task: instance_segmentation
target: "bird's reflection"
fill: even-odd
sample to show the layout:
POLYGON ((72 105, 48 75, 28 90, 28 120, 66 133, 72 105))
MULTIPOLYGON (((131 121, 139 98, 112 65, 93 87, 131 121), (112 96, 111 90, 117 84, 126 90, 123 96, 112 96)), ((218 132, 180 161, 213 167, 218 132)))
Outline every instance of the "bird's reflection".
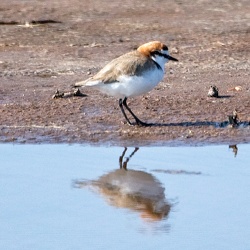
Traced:
POLYGON ((165 199, 165 190, 157 179, 153 175, 143 171, 128 169, 127 165, 132 156, 140 149, 136 147, 133 152, 127 157, 125 157, 127 149, 126 147, 119 159, 120 170, 118 169, 101 176, 99 179, 91 181, 76 181, 75 186, 79 188, 85 187, 87 186, 92 187, 100 193, 110 205, 121 208, 127 208, 139 212, 141 217, 147 220, 160 220, 166 218, 170 210, 170 206, 165 199))
POLYGON ((229 145, 229 148, 231 148, 234 154, 234 157, 236 157, 238 152, 238 148, 237 145, 229 145))

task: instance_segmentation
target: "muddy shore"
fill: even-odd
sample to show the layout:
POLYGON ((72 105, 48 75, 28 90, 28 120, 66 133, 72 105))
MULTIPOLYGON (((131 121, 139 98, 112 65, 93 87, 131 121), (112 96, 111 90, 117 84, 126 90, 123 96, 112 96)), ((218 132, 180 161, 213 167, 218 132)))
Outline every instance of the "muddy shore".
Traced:
POLYGON ((132 0, 107 2, 99 0, 93 1, 74 0, 70 1, 37 1, 2 0, 0 6, 0 142, 29 143, 88 143, 114 145, 197 145, 213 143, 234 144, 250 142, 250 45, 250 1, 235 1, 231 0, 215 2, 207 1, 136 1, 132 0), (87 96, 75 96, 51 99, 57 90, 64 92, 72 91, 71 87, 75 82, 86 79, 95 73, 112 59, 135 48, 139 45, 152 40, 159 40, 168 45, 171 55, 179 59, 179 63, 169 62, 166 66, 166 74, 163 81, 153 90, 146 95, 127 100, 131 108, 143 121, 156 124, 151 127, 128 126, 122 115, 116 99, 102 94, 92 89, 85 88, 80 90, 87 96), (228 125, 228 118, 236 108, 240 125, 233 128, 228 125), (210 85, 216 85, 219 90, 219 98, 207 97, 210 85))

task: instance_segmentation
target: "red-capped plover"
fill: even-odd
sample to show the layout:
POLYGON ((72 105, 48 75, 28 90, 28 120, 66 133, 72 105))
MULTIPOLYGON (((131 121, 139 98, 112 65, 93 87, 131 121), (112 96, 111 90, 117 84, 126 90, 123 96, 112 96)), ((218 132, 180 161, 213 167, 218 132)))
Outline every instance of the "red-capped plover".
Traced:
POLYGON ((127 122, 131 125, 133 125, 126 114, 124 108, 133 116, 137 125, 144 126, 148 126, 153 125, 141 121, 130 109, 127 104, 127 98, 137 96, 146 93, 153 89, 163 78, 164 74, 164 66, 169 60, 178 61, 177 59, 170 56, 166 45, 158 41, 153 41, 142 45, 136 50, 125 54, 111 61, 95 75, 84 81, 79 82, 75 84, 76 87, 87 86, 95 87, 106 94, 119 98, 119 106, 127 122))

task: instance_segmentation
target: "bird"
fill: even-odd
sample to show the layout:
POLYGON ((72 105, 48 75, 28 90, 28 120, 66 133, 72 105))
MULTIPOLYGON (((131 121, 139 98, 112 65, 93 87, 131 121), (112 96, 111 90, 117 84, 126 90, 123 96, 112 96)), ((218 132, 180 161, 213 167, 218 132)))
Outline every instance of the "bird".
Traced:
POLYGON ((152 41, 139 46, 136 50, 126 53, 111 61, 96 74, 86 80, 75 83, 74 87, 79 87, 86 86, 93 87, 104 93, 119 99, 119 106, 124 117, 129 125, 150 126, 153 124, 141 121, 132 111, 127 104, 127 98, 138 96, 146 93, 150 91, 163 79, 165 71, 164 66, 169 60, 178 61, 177 59, 169 55, 168 48, 166 45, 159 41, 152 41), (135 123, 131 122, 126 114, 125 109, 131 114, 135 121, 135 123))

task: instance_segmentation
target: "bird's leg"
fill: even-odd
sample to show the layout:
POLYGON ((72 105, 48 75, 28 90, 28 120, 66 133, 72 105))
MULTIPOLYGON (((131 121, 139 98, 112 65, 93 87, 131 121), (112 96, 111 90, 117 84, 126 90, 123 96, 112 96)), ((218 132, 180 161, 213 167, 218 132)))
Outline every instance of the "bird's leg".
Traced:
POLYGON ((119 106, 125 118, 129 125, 133 125, 132 124, 128 118, 125 112, 123 107, 123 103, 122 99, 119 99, 119 106))
POLYGON ((122 102, 122 103, 125 107, 130 113, 133 117, 135 120, 137 125, 142 126, 150 126, 153 124, 149 124, 141 121, 132 111, 128 106, 126 102, 127 100, 127 98, 125 97, 122 102))
POLYGON ((123 167, 123 158, 127 150, 127 147, 125 147, 123 152, 121 156, 119 157, 119 161, 120 169, 124 168, 123 167))
MULTIPOLYGON (((127 170, 127 165, 129 161, 132 157, 139 149, 140 148, 136 147, 133 152, 129 155, 129 158, 128 156, 124 162, 123 161, 122 168, 125 170, 127 170)), ((123 154, 124 157, 126 151, 124 151, 123 154)))

